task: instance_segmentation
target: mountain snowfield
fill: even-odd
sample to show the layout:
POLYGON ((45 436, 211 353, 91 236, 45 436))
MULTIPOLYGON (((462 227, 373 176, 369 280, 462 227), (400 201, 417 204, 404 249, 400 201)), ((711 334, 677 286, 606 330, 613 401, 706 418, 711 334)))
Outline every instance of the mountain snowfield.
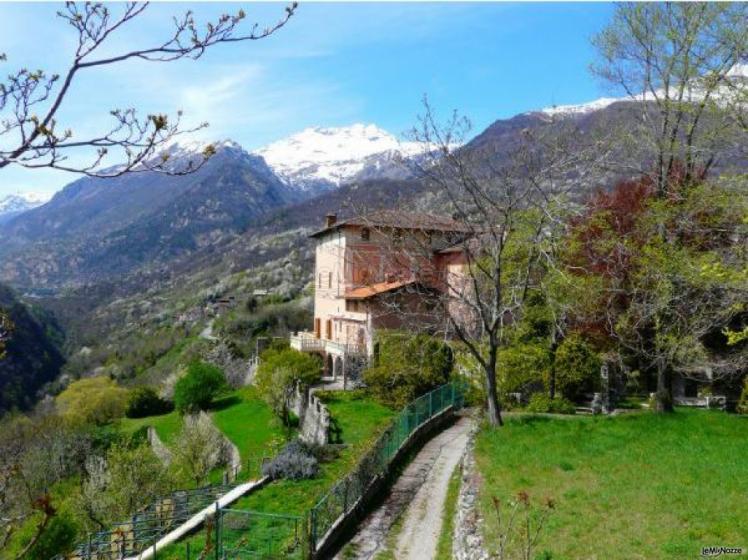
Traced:
POLYGON ((373 124, 365 124, 357 123, 350 126, 326 128, 320 127, 309 128, 256 150, 255 154, 263 157, 267 163, 283 181, 303 190, 309 190, 321 187, 337 187, 353 180, 368 168, 381 168, 389 164, 394 165, 399 158, 410 158, 423 153, 423 146, 416 142, 400 142, 395 136, 373 124))
MULTIPOLYGON (((557 115, 575 115, 588 113, 603 109, 619 101, 637 101, 641 100, 650 101, 655 100, 655 95, 650 92, 644 92, 634 97, 602 97, 592 101, 579 104, 562 105, 546 107, 537 112, 552 116, 557 115)), ((726 99, 734 99, 736 86, 741 90, 748 85, 748 63, 743 64, 735 64, 726 74, 727 79, 731 82, 731 87, 720 87, 712 94, 712 98, 716 98, 718 101, 726 99)), ((686 100, 695 102, 703 99, 704 95, 703 91, 697 85, 687 91, 686 100)), ((657 90, 657 96, 664 96, 663 90, 657 90)))
POLYGON ((0 219, 6 219, 42 205, 50 199, 51 195, 42 193, 28 192, 23 193, 11 194, 0 198, 0 219))

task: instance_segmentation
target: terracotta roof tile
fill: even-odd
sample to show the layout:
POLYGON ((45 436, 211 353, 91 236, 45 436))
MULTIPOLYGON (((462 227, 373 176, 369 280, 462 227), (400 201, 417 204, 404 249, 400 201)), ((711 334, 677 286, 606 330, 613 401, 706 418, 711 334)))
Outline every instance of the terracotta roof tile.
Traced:
POLYGON ((436 231, 470 233, 475 230, 468 224, 455 220, 450 217, 424 213, 407 212, 398 210, 380 210, 364 216, 355 217, 339 221, 329 227, 323 229, 312 234, 311 237, 315 237, 324 233, 348 226, 412 229, 427 231, 436 231))
POLYGON ((400 280, 402 281, 382 282, 373 284, 346 291, 344 295, 345 299, 365 299, 384 293, 398 289, 407 285, 413 284, 415 280, 400 280))

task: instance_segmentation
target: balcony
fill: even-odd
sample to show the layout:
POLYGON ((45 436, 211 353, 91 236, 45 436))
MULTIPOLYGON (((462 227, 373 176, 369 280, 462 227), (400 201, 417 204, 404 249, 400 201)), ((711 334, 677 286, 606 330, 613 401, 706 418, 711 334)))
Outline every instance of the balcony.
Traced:
POLYGON ((320 351, 325 351, 325 340, 320 338, 316 338, 313 333, 307 332, 300 332, 290 336, 290 346, 296 350, 309 352, 320 351))
POLYGON ((314 333, 308 332, 299 332, 290 336, 290 346, 297 350, 307 352, 323 352, 328 354, 341 355, 362 355, 366 354, 366 346, 361 344, 344 343, 315 337, 314 333))

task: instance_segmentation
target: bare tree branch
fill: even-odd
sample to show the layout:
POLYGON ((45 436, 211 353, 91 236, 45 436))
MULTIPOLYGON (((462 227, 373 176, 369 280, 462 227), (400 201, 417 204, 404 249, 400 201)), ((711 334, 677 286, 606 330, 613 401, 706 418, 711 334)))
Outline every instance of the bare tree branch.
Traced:
POLYGON ((112 35, 128 28, 149 6, 148 2, 129 2, 112 10, 112 4, 67 2, 64 9, 57 13, 59 18, 74 29, 77 36, 77 48, 64 75, 49 75, 42 70, 21 69, 9 75, 0 86, 0 169, 12 165, 33 169, 50 168, 100 177, 114 177, 133 171, 153 171, 170 174, 183 174, 196 171, 215 151, 209 145, 201 155, 177 165, 170 161, 168 152, 163 150, 183 135, 204 128, 207 122, 187 129, 182 126, 180 111, 174 118, 163 114, 139 115, 134 108, 113 109, 110 114, 114 122, 108 131, 96 136, 76 140, 72 129, 58 123, 58 114, 69 97, 70 88, 81 73, 91 68, 112 65, 132 59, 156 62, 169 62, 186 58, 197 60, 209 49, 220 44, 261 40, 271 35, 284 26, 295 13, 297 5, 296 1, 287 6, 281 18, 270 26, 261 27, 256 22, 244 31, 242 25, 247 16, 244 11, 219 16, 216 21, 199 24, 190 10, 173 19, 173 29, 167 37, 151 46, 146 46, 107 56, 97 56, 112 35), (90 148, 94 151, 86 164, 71 163, 71 151, 90 148), (102 168, 112 149, 124 161, 115 167, 102 168))

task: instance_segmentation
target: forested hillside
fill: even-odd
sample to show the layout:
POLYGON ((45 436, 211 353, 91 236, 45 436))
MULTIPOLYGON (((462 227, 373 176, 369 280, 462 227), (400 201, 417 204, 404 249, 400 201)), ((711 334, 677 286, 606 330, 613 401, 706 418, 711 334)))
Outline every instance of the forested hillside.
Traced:
POLYGON ((35 403, 39 391, 46 384, 56 380, 64 361, 60 348, 63 341, 63 335, 55 319, 48 313, 36 306, 31 306, 20 301, 14 292, 7 286, 0 284, 0 309, 4 310, 12 325, 12 329, 5 348, 6 352, 5 359, 0 360, 0 414, 16 408, 27 409, 35 403))

